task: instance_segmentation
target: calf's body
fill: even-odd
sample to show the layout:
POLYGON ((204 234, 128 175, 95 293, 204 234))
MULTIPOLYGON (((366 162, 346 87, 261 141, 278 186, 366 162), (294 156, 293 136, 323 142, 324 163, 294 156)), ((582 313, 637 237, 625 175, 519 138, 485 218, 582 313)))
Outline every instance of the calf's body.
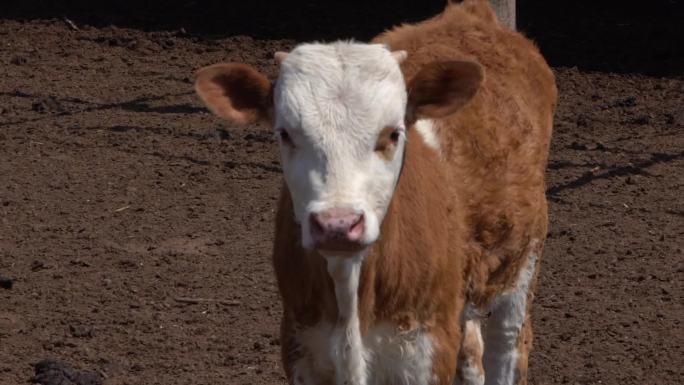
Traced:
POLYGON ((464 303, 467 245, 462 216, 463 211, 446 181, 447 173, 438 154, 425 144, 417 131, 409 129, 404 169, 381 229, 381 236, 362 259, 350 258, 337 263, 359 269, 358 285, 348 294, 356 297, 356 311, 345 313, 338 302, 348 293, 340 293, 338 281, 348 280, 343 267, 328 274, 330 259, 323 258, 314 251, 308 251, 299 246, 288 191, 285 187, 280 201, 273 258, 285 312, 281 331, 284 366, 295 383, 334 384, 336 370, 365 370, 367 384, 428 384, 433 377, 447 379, 453 376, 461 336, 459 315, 464 303), (353 322, 358 322, 361 348, 334 353, 336 333, 342 335, 356 327, 353 322), (336 368, 336 356, 360 354, 366 362, 363 368, 336 368))
POLYGON ((281 336, 283 366, 291 384, 502 384, 525 383, 528 354, 532 336, 529 311, 547 226, 544 177, 556 97, 554 77, 535 46, 521 35, 498 24, 486 1, 473 0, 447 7, 443 13, 418 25, 402 26, 378 36, 374 41, 387 47, 340 42, 329 45, 311 45, 276 55, 283 68, 274 88, 255 70, 236 64, 209 67, 198 74, 197 91, 213 111, 237 123, 269 118, 280 137, 286 180, 278 206, 273 261, 283 305, 281 336), (352 235, 345 235, 349 224, 331 214, 343 211, 358 224, 352 235), (333 236, 316 224, 323 215, 336 226, 333 236))
MULTIPOLYGON (((461 7, 450 7, 442 15, 416 26, 405 26, 381 35, 376 41, 387 43, 394 49, 408 50, 409 57, 402 67, 407 79, 427 62, 442 59, 474 59, 485 67, 485 79, 477 95, 457 114, 434 123, 440 148, 451 184, 459 188, 454 198, 465 205, 465 224, 474 252, 469 258, 467 307, 463 318, 470 332, 480 335, 480 326, 483 316, 489 314, 482 348, 473 349, 484 353, 484 362, 477 356, 463 360, 461 367, 475 366, 474 372, 483 375, 482 363, 486 370, 485 383, 502 383, 525 382, 528 356, 532 336, 529 313, 537 271, 548 223, 544 181, 553 117, 557 96, 553 74, 532 43, 519 34, 498 25, 489 7, 481 2, 470 2, 461 7)), ((464 339, 470 343, 477 343, 479 335, 464 339)))

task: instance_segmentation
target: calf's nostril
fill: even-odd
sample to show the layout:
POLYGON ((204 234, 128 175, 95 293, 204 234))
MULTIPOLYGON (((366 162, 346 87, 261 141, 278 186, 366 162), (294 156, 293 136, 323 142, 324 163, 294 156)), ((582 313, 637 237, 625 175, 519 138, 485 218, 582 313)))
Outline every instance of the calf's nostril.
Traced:
POLYGON ((326 227, 324 223, 323 224, 317 214, 312 214, 310 217, 310 221, 312 229, 313 232, 320 233, 324 231, 326 227))
POLYGON ((353 247, 359 243, 365 233, 364 218, 363 213, 356 212, 352 210, 342 209, 332 209, 330 210, 313 213, 309 217, 311 229, 311 235, 318 247, 336 249, 341 249, 353 247))

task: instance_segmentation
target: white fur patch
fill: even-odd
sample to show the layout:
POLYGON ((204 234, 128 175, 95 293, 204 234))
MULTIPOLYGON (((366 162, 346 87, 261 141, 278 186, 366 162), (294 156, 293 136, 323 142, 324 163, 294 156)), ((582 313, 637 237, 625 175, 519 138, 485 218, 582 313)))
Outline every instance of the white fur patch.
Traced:
MULTIPOLYGON (((511 290, 496 297, 490 307, 491 315, 487 321, 485 332, 485 350, 484 354, 485 384, 490 385, 513 385, 516 380, 516 369, 518 356, 517 347, 517 342, 526 314, 528 291, 535 272, 538 255, 535 251, 528 253, 526 265, 521 270, 515 287, 511 290)), ((537 242, 533 241, 531 250, 537 242)))
MULTIPOLYGON (((302 245, 307 248, 313 247, 308 218, 313 213, 335 208, 347 208, 365 214, 365 231, 361 240, 366 245, 373 243, 379 235, 379 228, 390 201, 401 169, 402 157, 396 155, 389 162, 374 150, 380 134, 387 126, 405 130, 404 124, 407 96, 405 81, 397 60, 384 45, 347 42, 335 42, 330 44, 303 44, 296 47, 281 63, 279 76, 274 88, 275 130, 287 130, 289 141, 281 145, 281 158, 285 179, 292 198, 296 218, 302 225, 302 245)), ((403 154, 404 141, 403 136, 394 154, 403 154)))
MULTIPOLYGON (((372 328, 362 339, 367 376, 363 385, 427 385, 435 382, 432 370, 433 342, 430 335, 422 328, 404 332, 400 331, 393 325, 386 323, 382 323, 372 328)), ((340 365, 334 362, 332 357, 328 354, 331 342, 339 342, 330 338, 335 332, 335 325, 322 324, 299 332, 298 340, 307 355, 295 366, 300 382, 295 377, 295 383, 303 385, 324 384, 333 384, 340 385, 337 369, 340 365)))
POLYGON ((435 125, 433 120, 429 119, 420 119, 416 121, 415 126, 416 129, 420 134, 424 141, 426 145, 436 150, 440 150, 440 144, 438 136, 436 130, 435 125))
POLYGON ((352 258, 336 257, 326 257, 328 272, 333 280, 338 308, 338 320, 330 335, 329 355, 335 369, 335 384, 340 385, 367 385, 367 373, 366 369, 367 357, 361 338, 360 325, 358 313, 358 290, 361 267, 363 262, 363 255, 358 255, 352 258))
POLYGON ((392 324, 381 324, 371 330, 364 340, 368 348, 371 360, 369 366, 371 374, 369 384, 383 385, 387 384, 408 385, 427 385, 433 382, 432 365, 433 344, 429 334, 422 328, 400 333, 392 324))

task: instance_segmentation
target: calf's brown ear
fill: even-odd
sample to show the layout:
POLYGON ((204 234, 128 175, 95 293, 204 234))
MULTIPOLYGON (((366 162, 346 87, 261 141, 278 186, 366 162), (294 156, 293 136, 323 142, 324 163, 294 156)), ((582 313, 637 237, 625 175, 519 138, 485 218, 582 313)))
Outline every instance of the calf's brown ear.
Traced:
POLYGON ((424 118, 442 118, 453 114, 466 104, 477 92, 484 78, 484 71, 481 65, 475 62, 467 61, 436 61, 423 66, 420 70, 408 83, 408 107, 407 116, 413 120, 424 118))
POLYGON ((260 120, 268 119, 272 106, 272 85, 266 77, 251 66, 240 63, 221 63, 202 68, 196 72, 195 90, 206 105, 213 113, 227 120, 240 124, 254 123, 260 120))

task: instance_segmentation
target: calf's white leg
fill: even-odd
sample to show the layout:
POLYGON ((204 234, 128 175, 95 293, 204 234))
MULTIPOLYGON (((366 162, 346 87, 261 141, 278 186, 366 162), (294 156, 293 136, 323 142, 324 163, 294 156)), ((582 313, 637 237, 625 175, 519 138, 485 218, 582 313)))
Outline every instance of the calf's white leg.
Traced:
POLYGON ((532 251, 528 254, 526 263, 520 271, 516 285, 510 290, 501 294, 494 299, 490 308, 490 316, 486 322, 484 337, 484 357, 485 385, 512 385, 517 382, 519 353, 518 348, 518 341, 527 314, 528 298, 528 293, 536 272, 538 253, 533 246, 532 251))

